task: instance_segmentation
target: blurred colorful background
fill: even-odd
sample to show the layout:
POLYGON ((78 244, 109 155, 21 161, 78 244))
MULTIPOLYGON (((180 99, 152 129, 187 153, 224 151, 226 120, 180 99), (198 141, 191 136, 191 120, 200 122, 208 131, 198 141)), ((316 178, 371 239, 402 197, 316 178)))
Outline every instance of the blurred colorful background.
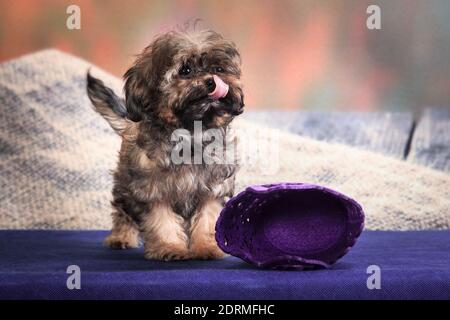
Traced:
POLYGON ((0 0, 0 62, 43 48, 55 47, 93 62, 120 77, 132 62, 135 54, 148 44, 156 34, 193 19, 201 18, 201 26, 214 28, 235 42, 240 49, 243 58, 246 105, 252 109, 262 108, 332 110, 411 110, 416 112, 427 106, 450 106, 450 0, 388 0, 384 1, 348 0, 331 1, 315 0, 282 1, 246 0, 235 1, 187 0, 162 1, 134 0, 0 0), (67 30, 66 25, 66 7, 76 3, 81 9, 81 30, 67 30), (381 7, 381 30, 370 30, 366 28, 367 8, 372 3, 381 7))

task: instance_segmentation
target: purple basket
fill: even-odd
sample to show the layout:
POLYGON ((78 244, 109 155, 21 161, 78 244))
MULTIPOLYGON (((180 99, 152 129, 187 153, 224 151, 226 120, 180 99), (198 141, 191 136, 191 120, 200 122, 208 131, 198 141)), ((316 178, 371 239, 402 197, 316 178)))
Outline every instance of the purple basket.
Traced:
POLYGON ((277 184, 251 186, 228 201, 221 213, 216 224, 216 239, 219 246, 224 252, 240 258, 259 267, 283 269, 302 269, 314 267, 328 267, 346 254, 355 243, 364 226, 364 214, 360 205, 352 199, 333 190, 317 185, 298 183, 281 183, 277 184))

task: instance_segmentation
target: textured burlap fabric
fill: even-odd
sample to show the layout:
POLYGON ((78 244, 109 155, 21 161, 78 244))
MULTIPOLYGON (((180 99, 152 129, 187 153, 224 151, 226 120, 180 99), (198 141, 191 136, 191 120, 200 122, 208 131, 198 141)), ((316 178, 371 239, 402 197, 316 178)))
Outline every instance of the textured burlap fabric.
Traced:
MULTIPOLYGON (((110 227, 110 193, 112 181, 110 171, 115 165, 120 141, 102 118, 93 111, 85 91, 85 74, 90 66, 87 62, 54 50, 46 50, 0 64, 0 228, 15 229, 37 228, 56 229, 101 229, 110 227)), ((314 183, 333 188, 354 198, 364 206, 366 214, 366 228, 407 230, 436 228, 445 229, 450 227, 450 175, 406 162, 340 145, 335 145, 317 141, 266 128, 242 121, 237 121, 235 127, 242 141, 253 141, 241 154, 242 167, 237 176, 237 192, 249 184, 289 181, 314 183)), ((102 79, 120 94, 122 81, 92 66, 93 74, 102 79)))

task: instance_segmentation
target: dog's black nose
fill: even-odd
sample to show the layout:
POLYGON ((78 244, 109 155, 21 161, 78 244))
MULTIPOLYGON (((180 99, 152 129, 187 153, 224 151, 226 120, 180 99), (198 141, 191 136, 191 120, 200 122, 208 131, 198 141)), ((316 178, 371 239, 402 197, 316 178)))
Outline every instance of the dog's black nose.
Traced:
POLYGON ((210 78, 205 81, 205 84, 207 88, 209 93, 213 92, 214 91, 216 86, 215 82, 213 78, 210 78))

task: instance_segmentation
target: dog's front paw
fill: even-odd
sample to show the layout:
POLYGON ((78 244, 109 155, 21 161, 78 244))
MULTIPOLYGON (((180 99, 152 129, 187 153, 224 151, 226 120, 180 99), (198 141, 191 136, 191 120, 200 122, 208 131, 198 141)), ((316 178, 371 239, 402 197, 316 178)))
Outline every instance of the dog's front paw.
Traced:
POLYGON ((135 248, 139 247, 139 239, 137 235, 133 234, 126 234, 122 233, 118 234, 114 233, 112 233, 104 239, 104 244, 107 246, 113 249, 126 249, 135 248))
POLYGON ((217 245, 215 242, 209 241, 205 241, 201 242, 194 242, 191 247, 191 252, 190 254, 192 259, 208 260, 213 259, 219 259, 225 257, 226 255, 217 245))
POLYGON ((176 245, 166 244, 167 245, 156 247, 147 247, 145 250, 144 255, 146 259, 155 260, 171 261, 174 260, 182 260, 191 259, 188 251, 186 247, 176 245))

